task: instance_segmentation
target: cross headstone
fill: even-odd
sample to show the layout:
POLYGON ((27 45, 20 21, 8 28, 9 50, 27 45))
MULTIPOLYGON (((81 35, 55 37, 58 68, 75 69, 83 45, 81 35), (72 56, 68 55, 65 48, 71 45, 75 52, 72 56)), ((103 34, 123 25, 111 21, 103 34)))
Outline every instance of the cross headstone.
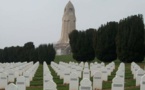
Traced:
POLYGON ((69 84, 70 78, 70 69, 66 69, 64 72, 64 79, 63 84, 69 84))
POLYGON ((47 73, 44 77, 43 75, 44 80, 53 80, 53 76, 49 73, 47 73))
POLYGON ((3 68, 0 68, 0 74, 4 73, 3 72, 3 68))
POLYGON ((88 62, 85 62, 85 64, 84 68, 89 68, 88 62))
POLYGON ((145 90, 145 76, 144 74, 141 78, 140 86, 140 90, 145 90))
POLYGON ((80 85, 79 90, 92 90, 92 85, 91 81, 87 78, 84 78, 80 83, 80 85))
POLYGON ((123 83, 122 77, 118 76, 117 76, 114 78, 113 79, 111 90, 124 90, 124 81, 123 83))
POLYGON ((136 65, 134 68, 133 74, 133 78, 136 79, 136 77, 137 71, 141 68, 136 65))
POLYGON ((26 88, 25 77, 24 76, 20 76, 17 78, 16 85, 18 86, 18 90, 26 90, 26 88))
POLYGON ((85 68, 83 72, 83 78, 87 78, 90 79, 90 72, 88 68, 85 68))
POLYGON ((9 70, 8 77, 8 82, 14 82, 15 78, 15 75, 13 70, 9 70))
POLYGON ((141 69, 139 69, 136 74, 136 86, 139 86, 140 84, 141 78, 145 73, 145 71, 141 69))
POLYGON ((7 85, 8 81, 7 83, 7 75, 4 73, 2 73, 0 77, 0 89, 4 89, 7 85))
POLYGON ((15 84, 11 83, 7 86, 6 86, 5 90, 18 90, 18 88, 15 84))
POLYGON ((125 78, 125 71, 120 69, 120 67, 116 73, 116 75, 122 78, 123 82, 126 80, 124 80, 125 78))
POLYGON ((45 75, 43 81, 43 86, 45 89, 48 85, 48 82, 51 81, 53 81, 53 78, 49 73, 45 75))
POLYGON ((101 71, 102 71, 102 80, 104 81, 108 81, 108 75, 106 67, 103 67, 101 71))
POLYGON ((102 73, 100 72, 96 72, 93 77, 93 90, 99 90, 97 89, 101 90, 102 88, 102 73))
POLYGON ((78 90, 79 85, 79 81, 78 76, 77 74, 72 72, 70 75, 70 79, 69 90, 78 90))
POLYGON ((55 83, 51 80, 47 82, 44 83, 47 84, 44 88, 43 90, 57 90, 57 87, 56 83, 55 83))
POLYGON ((121 70, 118 70, 116 73, 116 75, 121 77, 124 78, 125 72, 121 70))
POLYGON ((82 68, 80 66, 76 66, 78 67, 75 69, 77 69, 77 73, 80 79, 82 76, 82 68))
POLYGON ((63 79, 64 77, 64 73, 65 67, 61 65, 60 64, 59 69, 60 79, 63 79))
POLYGON ((26 72, 25 71, 24 76, 26 80, 26 87, 29 87, 30 85, 30 73, 26 72))
POLYGON ((108 75, 109 77, 111 74, 111 70, 112 72, 110 65, 107 65, 106 67, 108 75))
POLYGON ((95 69, 97 69, 97 65, 93 65, 90 67, 91 73, 91 77, 94 75, 97 70, 95 69))

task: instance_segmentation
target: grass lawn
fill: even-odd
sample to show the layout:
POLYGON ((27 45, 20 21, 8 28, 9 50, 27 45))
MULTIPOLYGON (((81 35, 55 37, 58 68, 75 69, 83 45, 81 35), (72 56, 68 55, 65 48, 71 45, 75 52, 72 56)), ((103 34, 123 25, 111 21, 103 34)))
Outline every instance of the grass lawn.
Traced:
MULTIPOLYGON (((33 81, 31 81, 31 86, 26 89, 29 90, 43 90, 43 65, 40 65, 36 73, 34 79, 33 77, 33 81)), ((139 85, 137 88, 135 85, 135 79, 134 81, 133 76, 130 69, 131 65, 130 63, 126 63, 125 66, 125 90, 140 90, 140 89, 139 85)), ((57 75, 52 68, 48 65, 49 69, 50 69, 51 73, 52 74, 54 78, 53 79, 56 84, 57 84, 57 90, 69 90, 69 85, 63 85, 63 80, 59 79, 59 75, 58 77, 57 75)), ((119 67, 120 61, 118 60, 116 60, 115 63, 116 66, 114 71, 112 72, 111 76, 108 77, 108 81, 107 82, 103 82, 103 90, 111 90, 111 86, 112 80, 115 76, 116 71, 118 70, 118 65, 119 67)), ((69 63, 67 62, 72 61, 77 62, 73 60, 71 56, 72 55, 68 55, 66 56, 58 56, 55 58, 55 62, 58 63, 60 61, 66 62, 69 63)), ((144 62, 142 63, 138 63, 138 65, 142 68, 144 68, 144 62)), ((93 62, 95 61, 99 62, 101 62, 97 60, 96 58, 93 62)), ((91 80, 92 82, 92 77, 91 80)), ((82 80, 81 78, 80 80, 82 80)))

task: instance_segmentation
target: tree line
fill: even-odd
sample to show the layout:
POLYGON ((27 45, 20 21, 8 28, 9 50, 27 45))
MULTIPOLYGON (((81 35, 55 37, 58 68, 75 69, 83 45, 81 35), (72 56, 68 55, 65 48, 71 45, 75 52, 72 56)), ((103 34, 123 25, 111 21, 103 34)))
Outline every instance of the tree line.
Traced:
POLYGON ((122 19, 118 22, 107 22, 107 24, 105 24, 101 25, 98 29, 89 29, 85 31, 81 31, 75 30, 70 33, 69 36, 70 41, 69 42, 72 50, 73 56, 74 59, 78 61, 90 61, 94 60, 95 57, 100 60, 104 62, 110 62, 115 60, 118 58, 120 61, 125 62, 133 62, 131 61, 138 62, 142 62, 144 59, 145 46, 144 39, 144 28, 143 15, 139 14, 140 15, 133 15, 126 18, 122 19))
POLYGON ((0 49, 0 62, 23 62, 27 61, 28 62, 32 61, 36 62, 39 61, 40 63, 44 63, 42 62, 45 61, 49 64, 51 64, 49 63, 55 59, 55 57, 56 53, 54 48, 53 45, 54 44, 43 44, 37 47, 34 46, 33 42, 28 42, 24 44, 25 45, 21 47, 19 46, 13 47, 15 46, 9 47, 5 47, 4 49, 0 49))

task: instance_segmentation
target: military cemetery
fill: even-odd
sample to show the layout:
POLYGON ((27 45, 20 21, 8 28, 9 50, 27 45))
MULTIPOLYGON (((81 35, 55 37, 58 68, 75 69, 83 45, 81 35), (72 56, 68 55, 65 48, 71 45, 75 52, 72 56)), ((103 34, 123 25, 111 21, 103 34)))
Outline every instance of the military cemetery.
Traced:
MULTIPOLYGON (((16 46, 6 47, 2 50, 0 46, 0 90, 145 90, 145 30, 145 26, 144 21, 143 14, 138 13, 134 15, 132 13, 125 17, 115 21, 110 20, 109 23, 107 20, 106 24, 102 23, 97 29, 89 27, 89 29, 83 30, 78 30, 76 20, 77 22, 77 16, 73 2, 76 0, 68 0, 63 12, 61 33, 60 38, 57 43, 41 44, 38 47, 33 44, 33 42, 28 42, 21 46, 16 46)), ((83 15, 78 18, 83 18, 83 22, 89 22, 91 27, 91 15, 84 19, 83 15)), ((45 9, 49 9, 45 7, 51 5, 43 2, 42 6, 44 5, 45 9)), ((93 13, 98 12, 98 16, 101 13, 96 11, 92 7, 93 13)), ((111 18, 109 14, 105 16, 111 18)), ((2 27, 1 20, 0 21, 0 27, 2 27)), ((108 13, 110 8, 112 8, 108 6, 108 13)), ((43 26, 40 25, 42 31, 43 26)), ((101 4, 100 11, 103 5, 101 4)), ((86 12, 87 14, 87 9, 84 9, 86 12)), ((107 12, 106 8, 104 12, 107 12)), ((40 15, 43 12, 39 12, 40 15)), ((41 19, 45 19, 42 16, 41 19)), ((34 17, 32 14, 31 18, 34 17)), ((83 6, 79 8, 84 8, 83 6)), ((93 7, 93 4, 90 6, 93 7)), ((145 4, 145 2, 141 3, 145 4)), ((1 6, 0 9, 1 12, 1 6)), ((53 11, 50 12, 53 13, 53 11)))
POLYGON ((83 62, 79 63, 71 61, 69 62, 62 62, 64 61, 57 62, 59 61, 55 62, 52 61, 50 65, 47 65, 47 63, 43 61, 43 68, 39 63, 39 62, 34 63, 32 62, 26 63, 28 62, 20 63, 21 62, 15 63, 0 63, 1 71, 3 71, 0 75, 0 90, 34 90, 32 89, 37 90, 37 85, 40 85, 39 82, 40 78, 44 82, 40 82, 44 86, 38 86, 38 90, 144 90, 145 88, 145 83, 144 85, 145 80, 145 76, 144 65, 140 63, 140 64, 133 62, 131 64, 119 63, 118 61, 109 63, 102 66, 101 65, 102 64, 97 62, 87 63, 88 62, 84 63, 83 62), (18 76, 14 78, 14 82, 12 82, 10 76, 13 75, 8 73, 13 73, 10 71, 17 68, 17 71, 13 71, 15 77, 16 72, 18 72, 18 76), (100 66, 102 67, 100 69, 96 69, 96 72, 91 76, 90 77, 91 72, 94 72, 94 70, 91 71, 91 67, 98 67, 100 66), (39 76, 39 77, 35 74, 39 74, 40 72, 38 69, 41 69, 41 73, 44 73, 39 76), (106 73, 105 69, 109 68, 108 70, 110 69, 109 73, 106 73), (82 68, 79 72, 75 72, 81 67, 82 68), (70 65, 74 65, 76 67, 70 67, 70 65), (78 74, 81 72, 81 76, 80 78, 78 74), (103 76, 105 76, 105 80, 104 81, 103 76), (27 75, 24 73, 29 72, 27 75), (106 79, 106 75, 107 77, 109 79, 106 79), (10 79, 10 80, 8 80, 8 76, 10 79), (63 66, 63 69, 59 69, 62 68, 63 66), (62 76, 62 78, 59 77, 62 76), (32 80, 36 79, 35 80, 35 81, 32 80), (76 69, 74 70, 71 69, 76 69), (37 80, 38 77, 38 81, 37 80))

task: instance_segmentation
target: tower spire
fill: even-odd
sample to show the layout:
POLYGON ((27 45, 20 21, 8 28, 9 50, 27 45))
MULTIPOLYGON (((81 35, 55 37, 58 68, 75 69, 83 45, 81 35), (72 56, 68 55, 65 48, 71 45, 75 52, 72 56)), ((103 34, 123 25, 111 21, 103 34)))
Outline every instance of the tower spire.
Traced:
POLYGON ((70 32, 71 32, 76 29, 76 23, 75 10, 73 4, 72 5, 71 0, 69 0, 69 1, 66 6, 65 8, 63 17, 62 22, 62 26, 61 37, 59 41, 59 43, 69 43, 69 37, 68 37, 70 32))

